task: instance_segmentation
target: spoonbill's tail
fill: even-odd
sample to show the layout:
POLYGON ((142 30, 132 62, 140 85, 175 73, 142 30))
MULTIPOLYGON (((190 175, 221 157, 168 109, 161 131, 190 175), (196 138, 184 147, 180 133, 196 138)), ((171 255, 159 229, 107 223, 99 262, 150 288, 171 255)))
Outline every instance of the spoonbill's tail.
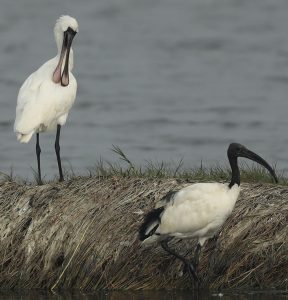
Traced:
POLYGON ((27 134, 17 133, 17 140, 21 143, 28 143, 32 137, 32 136, 34 133, 34 131, 31 132, 27 134))

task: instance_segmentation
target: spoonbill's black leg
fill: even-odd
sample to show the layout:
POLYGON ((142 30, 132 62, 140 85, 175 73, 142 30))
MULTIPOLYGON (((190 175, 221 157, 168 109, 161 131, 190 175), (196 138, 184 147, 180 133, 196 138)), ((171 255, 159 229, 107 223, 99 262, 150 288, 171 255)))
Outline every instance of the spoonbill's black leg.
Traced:
POLYGON ((169 248, 168 244, 168 240, 165 240, 161 242, 161 244, 162 248, 169 253, 179 259, 184 263, 188 270, 190 276, 197 282, 199 281, 198 274, 197 276, 196 270, 193 264, 194 263, 189 262, 186 258, 180 255, 171 249, 169 248))
POLYGON ((59 171, 59 182, 64 181, 63 173, 62 170, 60 154, 60 148, 59 141, 60 137, 61 125, 58 124, 57 127, 56 137, 55 144, 55 150, 57 158, 58 167, 59 171))
POLYGON ((36 152, 37 158, 38 174, 38 178, 37 183, 40 185, 42 185, 41 173, 40 158, 41 150, 39 142, 39 133, 36 133, 36 152))

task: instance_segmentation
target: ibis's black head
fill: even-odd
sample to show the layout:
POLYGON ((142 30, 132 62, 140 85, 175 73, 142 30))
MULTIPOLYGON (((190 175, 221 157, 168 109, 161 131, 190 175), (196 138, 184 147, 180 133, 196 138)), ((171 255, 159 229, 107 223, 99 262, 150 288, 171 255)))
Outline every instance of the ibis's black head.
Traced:
POLYGON ((278 180, 278 179, 272 167, 261 157, 244 146, 238 143, 231 143, 228 148, 227 153, 229 161, 231 166, 232 172, 232 178, 231 182, 229 186, 232 187, 235 183, 240 184, 240 175, 237 160, 238 157, 242 157, 247 158, 258 163, 266 168, 274 179, 277 184, 278 180))
POLYGON ((240 157, 244 150, 244 152, 248 149, 244 146, 238 143, 231 143, 228 148, 227 152, 228 156, 235 157, 240 157))

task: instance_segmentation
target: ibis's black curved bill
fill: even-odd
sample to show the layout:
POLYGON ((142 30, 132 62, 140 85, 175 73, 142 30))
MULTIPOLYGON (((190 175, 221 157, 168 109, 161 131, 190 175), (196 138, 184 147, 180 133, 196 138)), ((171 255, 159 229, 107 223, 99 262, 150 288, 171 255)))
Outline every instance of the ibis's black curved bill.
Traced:
POLYGON ((252 151, 246 148, 242 148, 240 154, 237 155, 240 157, 244 157, 256 162, 263 166, 269 171, 271 175, 274 179, 276 183, 278 183, 278 179, 275 173, 275 172, 271 166, 261 157, 252 151))

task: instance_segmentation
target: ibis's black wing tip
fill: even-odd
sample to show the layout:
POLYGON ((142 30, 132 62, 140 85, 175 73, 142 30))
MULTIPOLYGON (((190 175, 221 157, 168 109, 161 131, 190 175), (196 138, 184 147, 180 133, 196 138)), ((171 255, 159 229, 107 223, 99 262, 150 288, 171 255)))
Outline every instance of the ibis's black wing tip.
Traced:
POLYGON ((164 209, 163 205, 162 207, 157 208, 150 211, 146 214, 143 222, 140 226, 139 231, 139 239, 140 241, 144 241, 146 239, 150 236, 154 234, 159 225, 160 221, 160 216, 164 209), (158 222, 158 223, 153 229, 148 232, 147 233, 147 228, 154 222, 158 222))

